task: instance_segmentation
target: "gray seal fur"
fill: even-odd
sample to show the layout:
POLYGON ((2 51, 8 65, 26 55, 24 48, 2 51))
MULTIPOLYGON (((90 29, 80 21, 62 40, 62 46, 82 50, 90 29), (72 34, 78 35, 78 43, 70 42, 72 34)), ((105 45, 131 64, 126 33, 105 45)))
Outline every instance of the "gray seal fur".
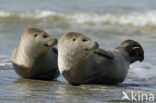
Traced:
POLYGON ((102 49, 98 48, 98 44, 84 35, 80 33, 73 32, 69 32, 61 37, 58 44, 58 64, 60 72, 62 73, 65 78, 69 83, 77 85, 82 84, 117 84, 123 82, 126 77, 127 76, 130 64, 138 60, 143 62, 144 56, 144 52, 141 46, 138 42, 131 40, 127 40, 121 43, 117 48, 108 50, 107 51, 102 49))

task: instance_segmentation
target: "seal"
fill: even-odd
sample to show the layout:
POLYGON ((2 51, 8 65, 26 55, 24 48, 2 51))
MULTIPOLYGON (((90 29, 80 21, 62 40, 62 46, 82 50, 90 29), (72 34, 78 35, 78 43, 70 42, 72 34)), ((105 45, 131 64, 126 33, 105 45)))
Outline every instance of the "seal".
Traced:
POLYGON ((14 49, 11 59, 13 64, 14 69, 18 75, 24 78, 32 79, 49 80, 54 80, 59 74, 58 66, 57 63, 57 59, 58 55, 57 50, 54 46, 57 44, 57 39, 55 39, 46 32, 43 30, 36 28, 28 28, 23 34, 21 38, 20 44, 14 49))
POLYGON ((144 51, 140 44, 138 42, 131 40, 127 40, 122 42, 117 48, 108 50, 104 50, 100 48, 99 47, 98 43, 90 39, 86 36, 83 34, 75 32, 71 32, 64 34, 60 39, 58 45, 58 65, 60 73, 63 75, 68 82, 75 85, 86 84, 117 84, 123 82, 128 72, 130 64, 133 63, 138 60, 143 62, 144 56, 144 51))

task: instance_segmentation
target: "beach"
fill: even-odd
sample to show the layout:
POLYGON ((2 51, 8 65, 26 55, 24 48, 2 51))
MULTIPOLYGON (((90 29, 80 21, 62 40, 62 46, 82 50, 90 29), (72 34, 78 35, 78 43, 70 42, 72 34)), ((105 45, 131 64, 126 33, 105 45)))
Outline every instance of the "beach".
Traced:
POLYGON ((121 102, 124 90, 130 97, 132 92, 135 94, 141 95, 144 94, 151 94, 155 96, 154 101, 156 101, 156 61, 156 46, 155 48, 156 40, 156 1, 154 0, 109 0, 78 0, 80 1, 72 0, 60 0, 62 1, 54 0, 45 0, 47 1, 38 0, 37 2, 34 0, 29 1, 21 0, 0 0, 0 68, 0 103, 63 103, 90 103, 97 102, 95 103, 111 102, 121 102), (58 39, 64 34, 71 31, 84 33, 86 35, 99 43, 100 48, 106 49, 115 48, 124 40, 131 39, 137 41, 141 44, 144 49, 145 57, 143 62, 136 62, 130 66, 129 72, 127 77, 123 83, 116 85, 87 85, 73 86, 67 83, 67 82, 62 76, 58 78, 58 81, 46 81, 23 79, 18 76, 13 69, 11 61, 11 54, 14 48, 19 44, 22 32, 31 27, 43 29, 58 39))

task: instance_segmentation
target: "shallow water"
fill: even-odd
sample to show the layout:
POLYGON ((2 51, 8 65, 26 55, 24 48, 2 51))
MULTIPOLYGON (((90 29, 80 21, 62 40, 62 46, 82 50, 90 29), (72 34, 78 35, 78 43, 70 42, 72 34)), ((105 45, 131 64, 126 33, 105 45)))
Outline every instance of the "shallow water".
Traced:
POLYGON ((122 95, 123 97, 122 91, 126 91, 129 96, 131 92, 151 93, 155 95, 156 93, 156 62, 156 46, 155 48, 156 41, 156 0, 98 0, 67 0, 60 0, 62 1, 54 0, 45 0, 47 1, 39 0, 37 2, 34 0, 10 0, 0 0, 0 49, 1 47, 0 54, 0 103, 33 103, 35 102, 40 103, 63 102, 67 103, 71 102, 78 103, 84 102, 88 103, 95 102, 99 103, 104 102, 120 102, 122 95), (58 38, 65 33, 71 31, 75 31, 84 33, 99 43, 101 48, 107 49, 108 48, 114 48, 118 46, 121 42, 127 39, 132 39, 138 41, 143 47, 145 51, 145 60, 141 63, 137 62, 131 65, 128 75, 125 81, 121 84, 116 86, 100 85, 89 85, 73 86, 69 84, 61 77, 56 81, 43 81, 23 79, 19 78, 13 70, 12 65, 10 59, 11 53, 20 41, 21 34, 25 29, 31 27, 37 27, 45 30, 55 37, 58 38))
POLYGON ((7 65, 1 67, 0 72, 0 103, 51 103, 57 103, 55 102, 62 103, 90 103, 97 102, 95 103, 112 102, 121 102, 122 92, 125 91, 130 95, 131 91, 138 93, 138 91, 141 93, 147 93, 145 94, 151 93, 156 96, 156 82, 151 81, 153 80, 147 82, 145 78, 145 80, 136 79, 132 77, 128 77, 125 81, 124 83, 115 86, 105 85, 87 85, 73 86, 64 81, 60 78, 59 77, 59 81, 48 81, 32 80, 19 78, 13 70, 14 69, 10 69, 10 64, 5 64, 7 65))

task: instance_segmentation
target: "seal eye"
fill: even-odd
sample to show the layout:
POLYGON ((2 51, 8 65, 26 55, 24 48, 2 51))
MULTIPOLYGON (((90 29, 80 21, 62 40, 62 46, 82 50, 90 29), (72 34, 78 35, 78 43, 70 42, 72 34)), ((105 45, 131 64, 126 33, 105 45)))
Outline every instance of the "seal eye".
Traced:
POLYGON ((89 41, 86 39, 81 40, 84 42, 89 41))
POLYGON ((48 35, 44 35, 41 37, 46 38, 48 37, 48 35))
POLYGON ((73 41, 77 40, 75 39, 74 37, 73 41))
POLYGON ((37 37, 38 34, 33 35, 36 37, 37 37))

